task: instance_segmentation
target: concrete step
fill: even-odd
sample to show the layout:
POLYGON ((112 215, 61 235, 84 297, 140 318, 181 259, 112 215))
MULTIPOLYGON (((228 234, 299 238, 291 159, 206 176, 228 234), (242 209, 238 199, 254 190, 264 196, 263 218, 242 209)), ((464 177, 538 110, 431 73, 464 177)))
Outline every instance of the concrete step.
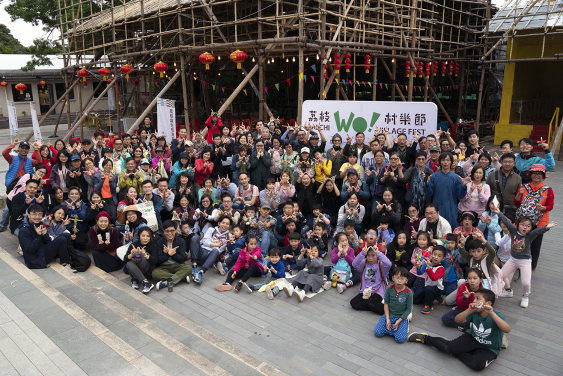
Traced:
MULTIPOLYGON (((17 119, 19 128, 28 127, 32 127, 32 118, 29 116, 19 116, 17 119)), ((58 118, 59 114, 51 114, 46 118, 42 124, 48 125, 55 124, 58 118)), ((4 129, 9 128, 9 120, 7 116, 3 116, 5 117, 0 117, 0 129, 4 129)), ((62 125, 67 124, 67 117, 64 113, 59 120, 59 125, 64 126, 62 125)), ((79 113, 71 113, 71 123, 75 121, 79 113)), ((38 120, 41 120, 42 116, 38 114, 38 120)))

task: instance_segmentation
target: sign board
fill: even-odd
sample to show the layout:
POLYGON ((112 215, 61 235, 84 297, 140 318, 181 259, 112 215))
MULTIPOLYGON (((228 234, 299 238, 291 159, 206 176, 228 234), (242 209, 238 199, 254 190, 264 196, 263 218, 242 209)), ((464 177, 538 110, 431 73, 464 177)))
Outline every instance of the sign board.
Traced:
POLYGON ((33 102, 30 102, 30 113, 31 113, 33 129, 35 140, 38 140, 42 142, 42 138, 40 129, 37 117, 37 114, 33 102))
POLYGON ((111 111, 116 110, 115 105, 115 97, 113 88, 107 91, 108 97, 108 109, 111 111))
POLYGON ((175 100, 171 100, 159 98, 157 102, 157 119, 158 135, 166 137, 166 143, 171 143, 176 136, 176 129, 175 100))
POLYGON ((15 103, 12 101, 7 100, 8 108, 9 125, 10 129, 10 135, 13 136, 18 137, 19 130, 18 129, 17 114, 16 110, 15 103))
POLYGON ((372 138, 376 129, 389 128, 389 134, 391 138, 399 133, 406 133, 408 140, 412 139, 415 132, 422 136, 435 133, 437 126, 437 118, 438 110, 436 105, 431 102, 362 101, 308 100, 303 103, 301 124, 320 125, 323 133, 327 140, 331 140, 332 136, 339 133, 345 143, 347 134, 353 138, 357 132, 365 132, 366 143, 372 138))
POLYGON ((143 203, 137 203, 136 205, 139 210, 142 214, 142 217, 147 220, 147 225, 150 227, 153 232, 158 230, 158 222, 155 213, 154 206, 151 200, 147 202, 143 203))

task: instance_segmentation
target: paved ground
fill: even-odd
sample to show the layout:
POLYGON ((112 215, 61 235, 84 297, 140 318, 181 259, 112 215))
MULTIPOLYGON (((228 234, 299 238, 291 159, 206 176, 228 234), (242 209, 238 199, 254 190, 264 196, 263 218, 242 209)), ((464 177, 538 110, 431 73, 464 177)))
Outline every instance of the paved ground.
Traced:
MULTIPOLYGON (((396 344, 392 337, 374 338, 373 329, 380 316, 351 310, 349 301, 357 292, 357 287, 340 294, 331 289, 301 303, 282 294, 270 302, 263 293, 218 293, 212 288, 225 279, 213 270, 207 273, 202 286, 182 284, 175 286, 173 293, 153 290, 147 296, 131 289, 125 275, 120 272, 107 274, 94 267, 85 273, 71 274, 56 264, 45 270, 29 270, 22 263, 22 258, 16 253, 17 239, 4 231, 0 236, 0 375, 45 375, 260 375, 411 375, 468 375, 473 373, 454 358, 419 344, 396 344)), ((545 238, 538 269, 533 275, 530 308, 519 308, 520 284, 514 284, 515 297, 498 301, 495 307, 504 314, 513 330, 508 334, 509 348, 482 374, 517 375, 561 375, 563 370, 563 302, 553 295, 563 283, 563 277, 559 270, 561 229, 549 231, 545 238)), ((427 317, 415 309, 411 329, 453 338, 459 335, 458 331, 443 326, 439 317, 448 311, 448 307, 438 307, 427 317)), ((545 182, 554 188, 557 208, 562 208, 563 175, 558 167, 545 182)), ((555 209, 550 216, 563 225, 563 213, 555 209)), ((0 163, 1 181, 6 167, 0 163)))

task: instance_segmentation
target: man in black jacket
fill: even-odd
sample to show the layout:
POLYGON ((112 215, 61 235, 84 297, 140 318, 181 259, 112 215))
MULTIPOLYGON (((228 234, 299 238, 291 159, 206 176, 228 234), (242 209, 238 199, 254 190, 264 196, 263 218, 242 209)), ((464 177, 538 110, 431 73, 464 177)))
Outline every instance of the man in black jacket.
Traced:
POLYGON ((25 191, 15 195, 12 201, 12 211, 10 221, 10 231, 16 236, 18 236, 17 232, 18 228, 24 220, 28 209, 35 204, 41 204, 44 199, 43 195, 36 196, 39 184, 38 180, 30 179, 26 183, 26 187, 25 191))
POLYGON ((351 143, 352 139, 348 134, 347 137, 347 142, 343 150, 343 154, 347 157, 352 154, 358 156, 358 161, 361 161, 363 157, 369 150, 368 146, 364 143, 365 139, 365 136, 363 132, 356 133, 356 142, 353 146, 351 143))
POLYGON ((60 258, 60 263, 68 269, 74 272, 69 263, 70 259, 68 249, 67 238, 60 236, 52 240, 47 233, 47 228, 40 224, 44 214, 42 205, 34 205, 29 208, 27 218, 18 229, 18 237, 26 266, 31 269, 37 269, 46 268, 48 264, 56 258, 60 258))
POLYGON ((177 284, 183 280, 189 283, 192 272, 192 266, 184 263, 187 259, 186 249, 184 240, 177 235, 177 230, 176 223, 170 220, 163 222, 164 236, 157 241, 158 257, 157 267, 153 270, 152 275, 153 279, 157 281, 156 286, 157 290, 167 287, 167 280, 171 279, 174 284, 177 284))

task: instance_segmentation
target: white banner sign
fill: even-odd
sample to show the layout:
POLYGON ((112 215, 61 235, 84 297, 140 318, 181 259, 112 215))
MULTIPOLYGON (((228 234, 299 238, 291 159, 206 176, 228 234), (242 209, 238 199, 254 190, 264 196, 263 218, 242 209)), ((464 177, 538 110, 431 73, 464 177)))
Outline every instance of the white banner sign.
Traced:
MULTIPOLYGON (((426 136, 435 133, 437 128, 437 106, 430 102, 404 102, 382 101, 359 101, 307 100, 303 104, 301 124, 321 125, 323 133, 328 142, 338 132, 345 144, 347 134, 353 138, 357 132, 365 132, 366 144, 377 129, 389 128, 389 133, 391 138, 399 133, 405 133, 410 141, 416 131, 420 136, 426 136)), ((331 147, 327 145, 327 149, 331 147)))
POLYGON ((115 110, 115 99, 114 92, 113 88, 107 91, 108 97, 108 108, 110 111, 115 110))
POLYGON ((40 129, 37 117, 37 114, 33 102, 30 102, 30 106, 32 121, 33 128, 35 140, 38 140, 42 142, 42 138, 40 129))
POLYGON ((14 103, 15 102, 7 100, 8 108, 8 115, 9 119, 10 135, 13 136, 18 137, 18 132, 19 132, 18 128, 17 115, 16 108, 14 103))
POLYGON ((175 136, 176 130, 175 100, 171 100, 159 98, 157 102, 157 119, 158 135, 166 138, 167 143, 170 143, 175 136))
POLYGON ((158 221, 155 214, 155 210, 152 201, 149 201, 145 203, 139 203, 136 205, 141 213, 143 218, 147 220, 147 224, 151 229, 153 231, 157 231, 158 229, 158 221))

